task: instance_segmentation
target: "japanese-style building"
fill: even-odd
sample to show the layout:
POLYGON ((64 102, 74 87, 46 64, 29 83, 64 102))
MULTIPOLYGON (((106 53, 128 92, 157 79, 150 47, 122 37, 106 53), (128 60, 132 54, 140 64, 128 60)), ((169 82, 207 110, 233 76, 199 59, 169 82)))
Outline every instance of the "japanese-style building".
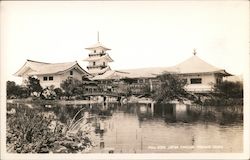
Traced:
POLYGON ((99 42, 99 33, 98 36, 98 42, 95 44, 87 48, 84 48, 90 51, 89 56, 89 57, 84 60, 89 62, 89 65, 87 67, 89 73, 95 76, 98 75, 104 74, 107 71, 111 70, 110 66, 108 64, 109 62, 113 62, 113 61, 107 52, 110 49, 106 47, 99 42))
MULTIPOLYGON (((133 87, 135 92, 140 92, 140 88, 141 88, 147 84, 150 86, 150 91, 157 89, 159 86, 159 81, 157 77, 158 76, 164 73, 168 73, 177 74, 185 81, 187 85, 185 86, 186 90, 194 92, 208 92, 212 91, 215 84, 220 83, 223 79, 223 77, 230 76, 232 75, 228 73, 223 69, 218 68, 206 62, 200 58, 196 54, 195 49, 193 55, 188 59, 174 66, 168 67, 141 68, 136 69, 122 70, 108 70, 101 74, 94 76, 93 80, 97 80, 106 83, 108 83, 104 81, 118 81, 124 79, 130 79, 130 85, 132 89, 133 87)), ((123 84, 118 84, 121 85, 123 84)))
POLYGON ((88 79, 92 76, 87 72, 75 61, 75 62, 55 63, 48 63, 30 60, 27 60, 26 62, 14 75, 18 76, 23 78, 23 84, 29 76, 34 76, 38 78, 40 82, 40 85, 44 88, 53 85, 55 88, 60 87, 60 84, 69 77, 76 78, 74 79, 83 80, 88 79))
POLYGON ((29 60, 25 64, 15 75, 25 78, 29 76, 36 76, 40 81, 42 87, 53 85, 56 87, 60 87, 60 83, 68 77, 72 77, 81 80, 87 78, 99 82, 99 84, 111 90, 114 84, 121 86, 126 84, 122 83, 123 80, 130 80, 129 84, 130 88, 133 88, 134 92, 140 92, 140 88, 148 84, 151 91, 157 89, 159 86, 159 81, 156 77, 166 72, 170 73, 177 74, 185 81, 186 81, 187 85, 185 86, 186 90, 194 92, 208 92, 213 90, 213 86, 218 83, 222 81, 223 77, 232 75, 228 73, 223 69, 218 68, 206 62, 197 56, 196 52, 194 51, 193 55, 188 59, 174 66, 168 67, 140 68, 136 69, 112 70, 108 63, 113 61, 107 52, 107 51, 111 50, 99 42, 99 34, 98 36, 98 42, 92 46, 85 48, 90 51, 88 57, 84 60, 88 62, 87 71, 84 70, 77 62, 61 63, 47 63, 29 60), (108 84, 112 83, 112 85, 108 84))

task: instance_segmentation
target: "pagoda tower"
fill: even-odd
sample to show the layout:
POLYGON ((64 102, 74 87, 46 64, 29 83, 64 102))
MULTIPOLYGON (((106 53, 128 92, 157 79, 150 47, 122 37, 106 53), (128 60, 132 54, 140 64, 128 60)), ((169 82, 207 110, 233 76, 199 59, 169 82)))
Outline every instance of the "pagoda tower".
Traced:
POLYGON ((100 75, 104 73, 109 70, 111 70, 110 66, 108 64, 109 62, 113 62, 112 58, 109 55, 106 51, 111 50, 103 45, 99 42, 99 32, 98 34, 97 43, 89 47, 85 48, 86 49, 90 51, 89 56, 88 58, 84 59, 84 61, 88 61, 89 63, 87 67, 89 73, 95 76, 96 75, 100 75))

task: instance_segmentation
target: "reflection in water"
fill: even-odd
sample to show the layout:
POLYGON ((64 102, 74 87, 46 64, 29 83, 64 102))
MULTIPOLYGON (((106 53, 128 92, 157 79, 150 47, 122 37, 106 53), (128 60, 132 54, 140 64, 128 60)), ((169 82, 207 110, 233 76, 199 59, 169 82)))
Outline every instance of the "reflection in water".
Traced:
POLYGON ((114 153, 137 153, 144 152, 142 153, 161 152, 242 152, 242 129, 243 115, 242 106, 234 106, 233 108, 223 107, 218 108, 214 107, 205 107, 193 105, 175 104, 149 104, 129 104, 127 105, 113 107, 113 113, 111 117, 105 121, 109 126, 113 126, 113 128, 107 128, 102 140, 100 141, 104 147, 96 148, 92 152, 105 152, 105 148, 114 148, 114 153), (175 149, 166 149, 170 146, 182 146, 182 145, 187 147, 175 149), (210 148, 214 146, 218 148, 210 148), (193 146, 199 146, 198 148, 193 146))
MULTIPOLYGON (((69 124, 69 122, 80 109, 84 109, 75 118, 76 121, 85 116, 94 128, 93 133, 93 140, 96 145, 91 152, 102 153, 145 153, 160 152, 164 153, 171 152, 242 152, 243 113, 243 106, 234 106, 218 107, 193 105, 175 104, 130 104, 122 105, 103 103, 105 104, 91 105, 66 105, 46 107, 37 105, 32 107, 48 115, 52 115, 62 123, 69 124), (220 146, 215 149, 210 146, 220 146), (196 146, 201 146, 200 148, 196 146)), ((17 106, 16 105, 8 104, 8 111, 17 106)))

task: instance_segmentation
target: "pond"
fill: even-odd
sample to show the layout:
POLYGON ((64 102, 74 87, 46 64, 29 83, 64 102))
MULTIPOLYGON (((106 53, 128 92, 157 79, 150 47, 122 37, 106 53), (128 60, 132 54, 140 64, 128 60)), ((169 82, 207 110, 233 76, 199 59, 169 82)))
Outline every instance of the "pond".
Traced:
POLYGON ((53 113, 58 121, 64 124, 71 120, 78 111, 82 109, 81 113, 75 119, 79 119, 83 116, 88 117, 92 128, 91 139, 95 145, 88 153, 214 153, 219 152, 234 153, 243 151, 243 106, 228 106, 218 107, 180 104, 111 104, 73 105, 54 105, 47 107, 43 105, 25 104, 8 104, 7 109, 18 107, 27 107, 49 114, 53 113))

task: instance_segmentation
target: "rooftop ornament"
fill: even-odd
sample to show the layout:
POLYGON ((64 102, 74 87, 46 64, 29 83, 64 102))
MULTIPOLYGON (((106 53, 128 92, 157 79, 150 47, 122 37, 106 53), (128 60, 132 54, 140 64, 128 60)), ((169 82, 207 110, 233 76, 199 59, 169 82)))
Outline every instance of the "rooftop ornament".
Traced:
POLYGON ((196 55, 197 53, 195 47, 193 50, 193 55, 196 55))

